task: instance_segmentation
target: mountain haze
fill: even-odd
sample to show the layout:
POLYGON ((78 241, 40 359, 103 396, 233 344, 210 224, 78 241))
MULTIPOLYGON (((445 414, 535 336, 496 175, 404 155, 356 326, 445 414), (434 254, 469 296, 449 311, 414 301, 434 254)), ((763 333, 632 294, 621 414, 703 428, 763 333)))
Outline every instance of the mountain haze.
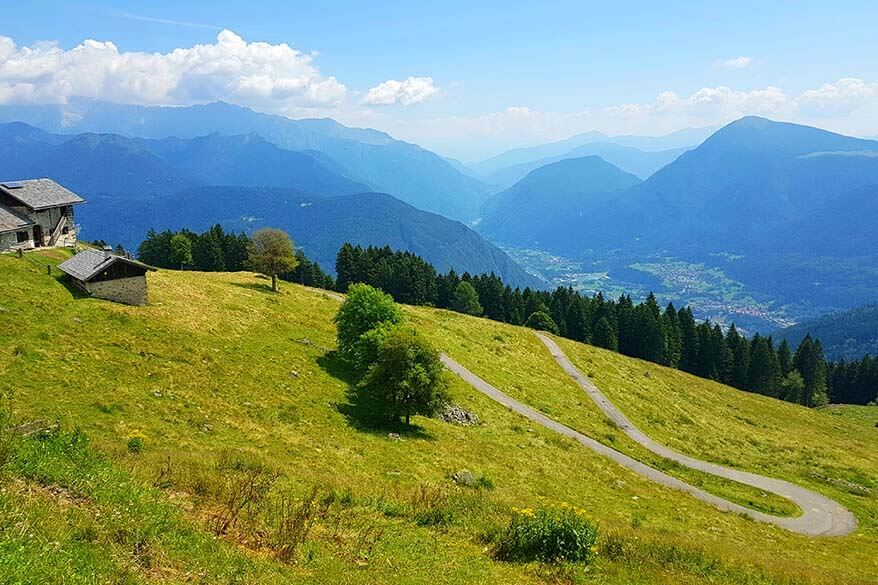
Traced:
MULTIPOLYGON (((748 116, 730 124, 715 133, 699 147, 684 154, 639 185, 631 189, 607 211, 599 237, 592 245, 609 247, 626 246, 630 249, 666 249, 701 252, 708 248, 723 250, 766 251, 763 245, 773 232, 814 212, 841 195, 869 185, 878 185, 878 142, 852 138, 814 128, 748 116)), ((874 226, 874 218, 863 217, 862 221, 874 226)))
POLYGON ((416 253, 443 272, 453 268, 460 273, 480 274, 493 272, 513 286, 545 287, 545 283, 524 271, 501 250, 461 223, 432 213, 419 210, 387 194, 365 193, 332 197, 317 197, 289 189, 223 186, 193 188, 162 196, 150 196, 136 199, 104 197, 89 200, 80 212, 85 226, 100 226, 96 229, 86 229, 84 235, 135 248, 150 228, 159 230, 187 228, 200 231, 218 223, 228 230, 250 232, 261 227, 278 227, 290 232, 297 246, 333 274, 336 254, 343 243, 384 246, 416 253))
MULTIPOLYGON (((702 143, 716 128, 692 128, 682 130, 663 136, 638 136, 632 135, 612 136, 596 131, 587 132, 559 141, 528 147, 513 149, 479 162, 471 163, 470 168, 481 176, 490 176, 504 169, 514 166, 565 155, 575 149, 587 144, 600 143, 607 143, 648 152, 668 150, 688 149, 702 143)), ((597 154, 584 152, 581 154, 597 154)))
POLYGON ((114 104, 105 102, 79 99, 63 105, 35 106, 0 106, 0 121, 24 121, 50 132, 65 133, 89 132, 112 133, 145 138, 194 138, 211 134, 244 135, 257 134, 282 149, 296 151, 320 151, 345 169, 344 175, 368 186, 369 190, 387 192, 419 208, 439 213, 455 219, 468 221, 475 218, 488 193, 488 188, 478 180, 461 173, 441 157, 416 145, 400 141, 376 130, 349 128, 329 119, 294 120, 281 116, 258 113, 249 109, 224 103, 215 103, 186 107, 154 107, 114 104))
POLYGON ((53 135, 23 124, 0 124, 0 177, 6 180, 19 178, 50 177, 85 195, 106 194, 138 196, 170 192, 198 185, 232 184, 246 186, 269 186, 290 187, 313 194, 334 195, 366 191, 368 187, 343 175, 343 169, 320 153, 287 151, 277 147, 258 136, 223 136, 214 134, 189 140, 176 139, 156 140, 135 139, 113 134, 53 135))
POLYGON ((491 239, 518 246, 537 246, 549 249, 566 246, 568 238, 582 239, 587 237, 590 222, 601 220, 593 210, 623 190, 639 183, 639 178, 624 172, 596 155, 578 158, 566 159, 535 169, 509 189, 494 196, 485 206, 483 219, 477 226, 479 231, 491 239))
POLYGON ((502 169, 484 178, 489 184, 505 187, 510 186, 521 179, 535 169, 560 160, 590 156, 598 156, 624 171, 644 179, 674 160, 681 154, 687 150, 683 148, 657 151, 645 151, 635 148, 607 142, 594 142, 577 147, 564 154, 515 165, 502 169))

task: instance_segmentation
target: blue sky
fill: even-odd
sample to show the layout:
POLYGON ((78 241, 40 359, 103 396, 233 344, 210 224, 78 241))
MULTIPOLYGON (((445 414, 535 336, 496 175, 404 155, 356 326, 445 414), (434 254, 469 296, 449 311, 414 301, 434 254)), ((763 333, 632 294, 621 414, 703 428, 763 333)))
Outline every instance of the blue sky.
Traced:
POLYGON ((853 134, 878 135, 878 2, 442 2, 247 2, 115 2, 56 0, 4 5, 0 36, 10 39, 16 49, 0 49, 0 102, 62 101, 77 94, 119 101, 174 105, 219 99, 294 117, 330 116, 350 125, 373 126, 467 160, 510 147, 550 140, 594 128, 611 133, 658 134, 689 126, 721 124, 747 112, 813 124, 853 134), (93 61, 74 50, 87 39, 112 43, 118 55, 110 58, 104 45, 93 61), (157 53, 166 56, 160 64, 144 56, 125 79, 126 54, 157 53), (175 61, 170 52, 200 46, 219 46, 206 57, 196 50, 175 61), (229 71, 227 57, 238 59, 242 50, 254 61, 229 71), (28 67, 49 67, 41 76, 29 75, 14 63, 29 59, 28 67), (216 38, 224 28, 235 33, 222 44, 216 38), (78 81, 85 75, 100 80, 88 87, 78 81), (294 53, 275 50, 285 43, 294 53), (50 51, 42 41, 58 43, 50 51), (138 95, 142 83, 153 84, 138 95))

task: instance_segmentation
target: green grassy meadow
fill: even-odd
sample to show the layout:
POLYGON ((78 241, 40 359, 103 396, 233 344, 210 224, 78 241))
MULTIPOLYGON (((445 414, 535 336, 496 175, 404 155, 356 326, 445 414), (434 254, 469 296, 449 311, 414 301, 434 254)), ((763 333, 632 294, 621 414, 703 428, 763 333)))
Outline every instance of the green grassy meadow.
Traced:
MULTIPOLYGON (((713 461, 795 481, 839 500, 857 515, 861 527, 849 537, 824 539, 800 536, 715 509, 684 494, 655 485, 574 443, 528 422, 451 377, 453 400, 480 417, 482 424, 468 428, 418 416, 412 430, 380 424, 351 396, 352 373, 334 356, 336 299, 322 292, 284 283, 279 294, 269 292, 266 280, 249 273, 158 272, 150 275, 150 305, 138 309, 80 296, 44 267, 63 258, 62 252, 0 257, 0 390, 16 424, 37 419, 59 422, 61 433, 41 440, 5 436, 0 444, 0 582, 7 583, 594 583, 878 583, 878 433, 859 420, 754 396, 678 372, 560 339, 567 354, 644 430, 677 450, 713 461), (599 559, 591 565, 558 568, 497 561, 491 554, 491 536, 504 526, 514 508, 539 506, 541 502, 568 503, 587 510, 601 530, 599 559), (274 544, 283 502, 299 501, 313 493, 320 510, 294 557, 281 560, 274 544), (273 479, 261 505, 243 508, 237 523, 218 536, 216 529, 238 478, 253 470, 269 470, 273 479), (450 476, 464 468, 485 479, 481 487, 458 486, 450 476), (142 453, 128 448, 133 436, 143 439, 142 453)), ((407 319, 442 350, 498 388, 586 434, 725 497, 784 514, 798 513, 786 500, 671 466, 640 449, 612 426, 565 375, 530 330, 433 309, 406 307, 407 319)))

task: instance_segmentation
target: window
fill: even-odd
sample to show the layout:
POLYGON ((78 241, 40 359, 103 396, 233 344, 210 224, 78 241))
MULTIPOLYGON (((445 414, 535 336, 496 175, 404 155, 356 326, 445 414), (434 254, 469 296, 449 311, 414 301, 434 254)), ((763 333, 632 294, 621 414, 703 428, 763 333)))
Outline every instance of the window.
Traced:
POLYGON ((62 234, 66 235, 67 234, 69 233, 69 228, 68 226, 64 226, 62 229, 62 234))
POLYGON ((20 231, 16 233, 17 241, 19 243, 27 242, 30 239, 27 231, 20 231))

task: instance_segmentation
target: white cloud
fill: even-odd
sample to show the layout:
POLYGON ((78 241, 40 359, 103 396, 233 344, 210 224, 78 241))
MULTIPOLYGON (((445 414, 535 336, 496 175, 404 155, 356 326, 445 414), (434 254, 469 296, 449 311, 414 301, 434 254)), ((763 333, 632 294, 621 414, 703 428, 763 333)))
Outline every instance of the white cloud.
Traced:
POLYGON ((400 104, 406 106, 421 103, 438 94, 440 90, 435 86, 432 77, 409 77, 404 80, 388 80, 370 89, 361 103, 368 105, 387 105, 400 104))
POLYGON ((645 134, 660 135, 684 128, 721 125, 747 115, 759 115, 775 119, 815 125, 854 135, 868 135, 878 133, 878 82, 867 82, 861 79, 845 78, 799 94, 790 94, 775 86, 745 91, 722 86, 702 88, 688 95, 681 95, 672 91, 663 91, 651 102, 625 104, 567 112, 537 111, 524 106, 517 106, 476 116, 454 116, 406 121, 389 121, 385 127, 399 136, 465 159, 473 159, 510 148, 563 139, 577 133, 596 130, 611 134, 645 134))
POLYGON ((721 59, 714 62, 714 66, 718 67, 734 69, 742 69, 748 67, 752 62, 752 58, 748 56, 739 56, 733 58, 721 59))
POLYGON ((816 116, 836 116, 849 114, 865 106, 878 102, 878 82, 868 83, 863 80, 854 78, 843 78, 832 84, 825 84, 817 89, 805 91, 797 99, 797 104, 801 112, 816 116))
POLYGON ((299 108, 332 106, 343 101, 348 89, 333 76, 324 77, 313 62, 313 56, 299 51, 284 43, 247 42, 232 31, 222 30, 213 44, 202 44, 165 53, 121 52, 115 44, 90 39, 69 50, 61 49, 56 43, 39 43, 18 48, 12 39, 0 36, 0 103, 64 103, 72 97, 96 98, 125 103, 179 105, 221 100, 273 111, 291 111, 299 108))

